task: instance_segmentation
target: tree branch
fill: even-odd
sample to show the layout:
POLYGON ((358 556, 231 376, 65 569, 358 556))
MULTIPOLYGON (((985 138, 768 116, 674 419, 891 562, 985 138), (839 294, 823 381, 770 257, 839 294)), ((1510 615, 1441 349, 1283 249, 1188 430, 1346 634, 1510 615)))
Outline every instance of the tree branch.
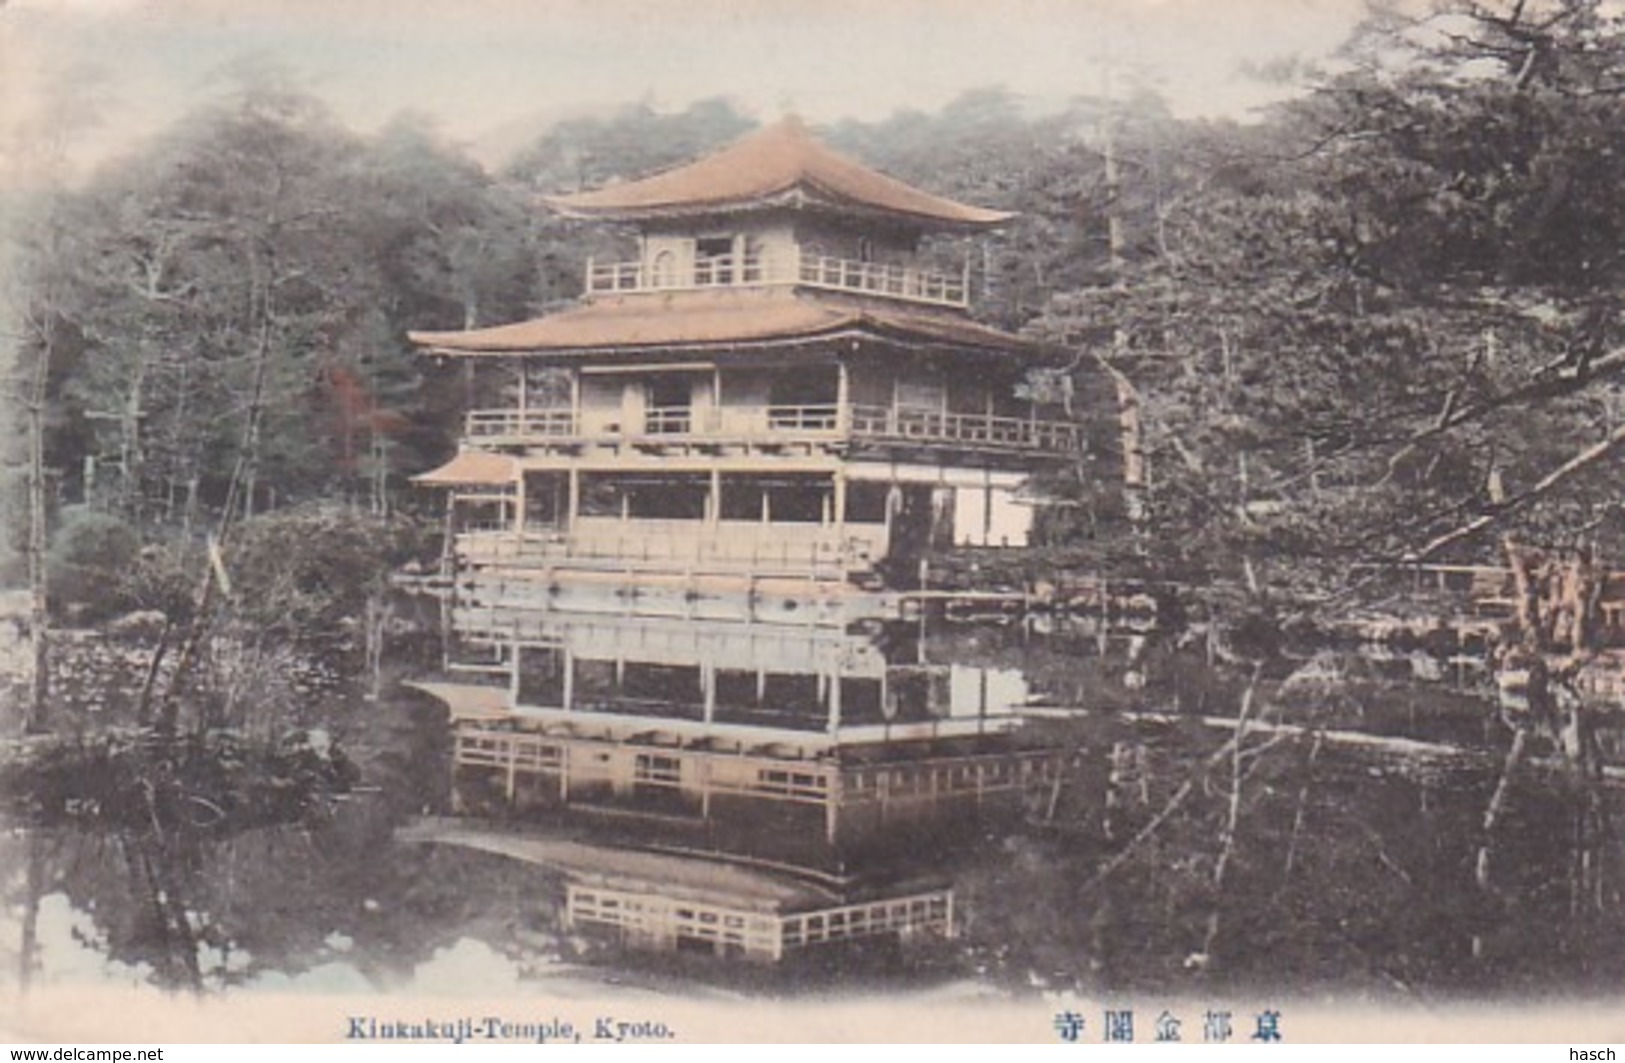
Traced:
POLYGON ((1407 556, 1408 561, 1423 561, 1446 547, 1469 537, 1491 526, 1503 517, 1537 499, 1568 479, 1604 458, 1625 441, 1625 424, 1609 434, 1605 439, 1587 448, 1544 476, 1534 484, 1465 524, 1433 539, 1417 551, 1407 556))

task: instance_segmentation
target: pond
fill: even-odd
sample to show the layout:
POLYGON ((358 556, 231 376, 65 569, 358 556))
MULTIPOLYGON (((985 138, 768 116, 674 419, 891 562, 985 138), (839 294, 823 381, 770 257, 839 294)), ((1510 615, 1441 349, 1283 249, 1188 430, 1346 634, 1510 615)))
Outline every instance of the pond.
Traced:
MULTIPOLYGON (((231 1000, 282 994, 479 994, 567 999, 790 1000, 861 991, 924 1000, 1268 1000, 1437 1005, 1458 1001, 1566 1002, 1615 998, 1625 979, 1619 728, 1599 730, 1612 774, 1586 780, 1539 745, 1503 780, 1513 727, 1479 656, 1318 649, 1254 664, 1199 632, 1114 631, 1091 619, 1040 617, 972 623, 644 617, 621 611, 561 613, 415 599, 401 603, 379 676, 286 660, 281 713, 336 740, 359 769, 360 783, 296 822, 235 832, 15 822, 0 839, 0 995, 141 987, 231 1000)), ((87 637, 72 652, 64 715, 83 727, 118 718, 139 653, 87 637)))

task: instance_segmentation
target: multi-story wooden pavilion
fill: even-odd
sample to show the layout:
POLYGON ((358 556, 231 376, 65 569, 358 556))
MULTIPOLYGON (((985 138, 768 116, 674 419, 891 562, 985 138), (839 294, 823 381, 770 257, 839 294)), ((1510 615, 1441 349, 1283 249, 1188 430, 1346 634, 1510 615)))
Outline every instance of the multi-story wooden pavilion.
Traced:
POLYGON ((1082 446, 1077 425, 1044 419, 1017 392, 1036 350, 1023 339, 980 324, 969 315, 968 269, 942 273, 925 267, 921 252, 926 237, 987 230, 1010 217, 928 194, 839 156, 789 119, 700 161, 656 175, 550 201, 567 214, 635 228, 637 256, 626 262, 590 262, 580 304, 540 319, 469 331, 412 333, 412 340, 433 355, 508 364, 515 372, 504 406, 469 410, 461 453, 419 482, 449 489, 458 558, 467 565, 509 570, 611 567, 843 580, 944 545, 1024 545, 1033 519, 1022 485, 1042 463, 1066 460, 1082 446))

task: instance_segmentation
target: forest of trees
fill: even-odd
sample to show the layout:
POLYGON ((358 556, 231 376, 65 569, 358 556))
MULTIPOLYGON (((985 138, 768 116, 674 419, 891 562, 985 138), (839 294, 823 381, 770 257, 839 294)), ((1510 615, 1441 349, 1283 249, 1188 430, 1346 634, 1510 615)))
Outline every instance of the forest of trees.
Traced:
MULTIPOLYGON (((1543 544, 1614 551, 1625 527, 1614 500, 1625 421, 1617 380, 1624 365, 1625 190, 1615 177, 1625 119, 1625 25, 1597 0, 1454 0, 1425 21, 1376 13, 1294 98, 1252 123, 1180 120, 1148 89, 1038 115, 1001 88, 973 90, 942 109, 821 129, 834 145, 876 167, 949 196, 1020 213, 1013 225, 971 246, 978 315, 1052 344, 1056 368, 1035 383, 1116 438, 1117 396, 1133 395, 1146 471, 1121 548, 1155 571, 1277 594, 1336 586, 1356 562, 1493 555, 1511 532, 1543 544)), ((547 213, 538 196, 648 172, 734 140, 757 122, 722 99, 663 114, 641 105, 559 124, 490 173, 424 120, 404 115, 370 136, 349 131, 287 76, 259 69, 240 75, 172 127, 78 185, 54 188, 12 232, 18 338, 10 392, 14 423, 39 429, 36 454, 17 435, 5 480, 8 513, 43 512, 55 554, 177 540, 268 510, 324 500, 380 515, 424 509, 407 480, 451 448, 468 380, 413 353, 405 331, 491 324, 544 312, 578 293, 582 260, 618 237, 547 213)), ((1120 492, 1094 462, 1048 486, 1064 504, 1044 524, 1052 548, 1098 536, 1120 492)), ((17 520, 12 567, 19 583, 29 526, 17 520)))
MULTIPOLYGON (((1272 948, 1298 940, 1300 961, 1394 977, 1369 956, 1396 951, 1418 983, 1471 973, 1482 940, 1511 954, 1516 889, 1557 968, 1584 967, 1599 983, 1618 970, 1598 944, 1618 941, 1611 807, 1600 795, 1603 753, 1592 706, 1559 694, 1595 643, 1592 621, 1607 568, 1625 568, 1625 16, 1603 0, 1442 0, 1428 17, 1375 12, 1297 93, 1251 122, 1178 118, 1150 87, 1045 112, 995 86, 949 104, 815 131, 845 153, 925 189, 1019 215, 993 233, 927 248, 955 260, 969 254, 974 314, 1050 352, 1027 386, 1088 425, 1091 454, 1042 483, 1041 542, 1022 559, 1208 593, 1207 671, 1230 685, 1183 706, 1175 651, 1134 635, 1135 682, 1110 679, 1146 707, 1172 702, 1193 726, 1174 745, 1120 718, 1075 737, 1079 763, 1102 798, 1139 774, 1137 802, 1104 833, 1112 855, 1067 840, 1050 907, 1029 905, 972 930, 972 949, 1026 987, 1033 973, 1084 965, 1200 980, 1223 933, 1262 941, 1272 976, 1305 974, 1272 948), (1337 696, 1315 660, 1270 677, 1240 638, 1222 638, 1263 615, 1343 607, 1371 567, 1414 561, 1514 561, 1517 625, 1508 625, 1490 667, 1527 673, 1519 719, 1497 703, 1514 736, 1496 784, 1446 795, 1364 765, 1312 793, 1331 712, 1418 712, 1389 688, 1337 696), (1394 859, 1465 885, 1467 855, 1487 931, 1440 970, 1428 948, 1459 929, 1394 859), (1539 819, 1506 796, 1549 747, 1576 769, 1572 786, 1538 774, 1549 818, 1539 819), (1110 907, 1154 898, 1161 951, 1121 948, 1110 907), (1167 651, 1169 680, 1143 693, 1145 653, 1167 651), (1203 745, 1201 715, 1235 708, 1235 726, 1203 745), (1545 601, 1530 557, 1565 558, 1545 601), (1027 913, 1097 911, 1060 929, 1027 913)), ((169 985, 220 985, 328 962, 335 939, 411 964, 534 885, 500 864, 315 860, 302 828, 234 841, 229 832, 294 819, 287 797, 339 792, 358 776, 313 721, 358 721, 360 778, 396 785, 433 778, 446 753, 411 708, 394 722, 372 710, 380 696, 388 576, 408 559, 434 556, 437 500, 408 479, 455 448, 463 410, 485 381, 420 355, 407 330, 463 329, 547 313, 578 296, 588 255, 610 255, 628 236, 549 213, 541 199, 686 161, 750 132, 761 120, 723 99, 561 121, 498 167, 483 167, 434 123, 407 114, 361 134, 284 71, 240 66, 172 127, 81 179, 1 205, 0 588, 29 586, 33 661, 23 727, 46 738, 0 743, 28 775, 0 798, 38 812, 105 807, 108 833, 14 836, 0 893, 26 900, 20 968, 26 979, 41 896, 63 888, 106 918, 96 947, 169 985), (49 639, 63 625, 139 632, 117 712, 49 696, 49 639), (292 665, 318 636, 368 663, 329 705, 292 665), (243 904, 234 889, 293 898, 353 896, 354 905, 243 904), (409 755, 372 739, 391 726, 412 734, 409 755), (84 720, 134 726, 80 742, 84 720), (213 876, 196 832, 215 832, 213 876)), ((1071 644, 1045 662, 1026 645, 1023 665, 1093 711, 1104 683, 1105 631, 1092 663, 1071 644)), ((1000 847, 996 870, 973 876, 966 895, 1007 893, 1006 872, 1037 868, 1037 844, 1000 847)), ((505 955, 554 956, 554 926, 540 922, 518 937, 493 915, 505 955)), ((361 823, 343 852, 372 852, 390 825, 361 823)))

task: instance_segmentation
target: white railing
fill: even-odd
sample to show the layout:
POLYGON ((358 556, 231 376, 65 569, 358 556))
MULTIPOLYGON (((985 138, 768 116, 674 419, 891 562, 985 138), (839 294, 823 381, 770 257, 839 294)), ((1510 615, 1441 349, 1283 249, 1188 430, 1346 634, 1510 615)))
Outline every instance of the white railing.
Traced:
POLYGON ((646 409, 644 419, 644 432, 648 434, 669 435, 685 435, 694 433, 696 427, 693 409, 687 405, 673 407, 653 407, 646 409))
POLYGON ((969 306, 966 277, 879 263, 858 261, 821 255, 800 256, 798 279, 801 284, 821 288, 887 296, 911 301, 958 307, 969 306))
POLYGON ((775 432, 797 432, 828 433, 838 429, 841 422, 839 404, 825 404, 795 405, 773 405, 766 407, 766 422, 769 429, 775 432))
POLYGON ((1051 452, 1074 452, 1081 448, 1083 440, 1081 426, 1071 423, 984 414, 958 413, 922 408, 855 405, 850 411, 852 437, 906 441, 934 445, 948 445, 1051 452))
POLYGON ((647 408, 640 426, 592 433, 583 431, 575 414, 570 409, 550 408, 471 411, 467 416, 467 436, 479 441, 520 443, 581 440, 587 438, 617 439, 659 436, 677 441, 694 439, 780 442, 793 435, 817 439, 843 438, 904 442, 923 445, 1055 453, 1077 452, 1083 445, 1082 427, 1073 423, 986 414, 946 412, 928 407, 823 404, 709 407, 701 411, 687 406, 647 408))
POLYGON ((797 250, 787 255, 727 255, 696 258, 687 269, 664 265, 658 268, 641 261, 602 263, 589 259, 586 271, 586 294, 689 290, 762 285, 797 285, 872 295, 957 308, 968 307, 967 273, 952 274, 898 265, 862 261, 826 255, 804 254, 797 250))
POLYGON ((494 437, 513 439, 528 439, 537 438, 558 439, 578 436, 576 417, 571 410, 560 408, 526 408, 522 409, 478 410, 467 413, 465 434, 472 439, 490 439, 494 437))
POLYGON ((688 271, 671 268, 657 268, 640 261, 599 263, 588 259, 586 286, 588 294, 705 288, 785 282, 793 276, 792 271, 772 268, 771 260, 759 255, 741 256, 724 255, 697 258, 688 271))
POLYGON ((798 535, 783 526, 764 526, 725 521, 713 526, 699 521, 640 519, 623 525, 610 518, 581 518, 585 522, 601 522, 608 526, 565 532, 480 531, 458 535, 457 551, 470 560, 485 563, 576 561, 669 567, 748 566, 755 571, 820 572, 866 566, 872 549, 862 542, 844 539, 834 531, 818 528, 808 535, 798 535))

